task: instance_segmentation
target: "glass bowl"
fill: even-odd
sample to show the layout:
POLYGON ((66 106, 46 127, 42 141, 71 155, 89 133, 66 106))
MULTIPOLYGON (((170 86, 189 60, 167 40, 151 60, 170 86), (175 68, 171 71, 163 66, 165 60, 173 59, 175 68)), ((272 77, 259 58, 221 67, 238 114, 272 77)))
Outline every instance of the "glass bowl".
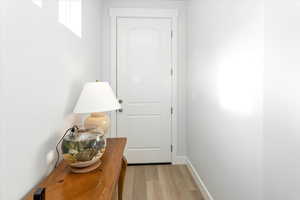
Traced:
POLYGON ((61 147, 63 155, 64 160, 72 167, 82 168, 83 167, 87 167, 97 162, 102 156, 105 151, 106 145, 106 141, 105 136, 99 133, 89 132, 76 132, 78 133, 68 135, 64 137, 61 147))

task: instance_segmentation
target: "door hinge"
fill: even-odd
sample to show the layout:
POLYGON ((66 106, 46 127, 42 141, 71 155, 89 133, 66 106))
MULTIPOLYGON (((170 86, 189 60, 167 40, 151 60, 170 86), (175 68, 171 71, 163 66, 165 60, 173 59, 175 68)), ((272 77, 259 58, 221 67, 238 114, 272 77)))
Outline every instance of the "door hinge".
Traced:
POLYGON ((171 74, 171 76, 173 76, 173 72, 174 74, 173 69, 172 67, 170 72, 171 74))
POLYGON ((173 152, 173 145, 171 145, 170 150, 171 148, 171 152, 173 152))
POLYGON ((171 38, 173 38, 173 30, 171 30, 171 38))
POLYGON ((173 107, 171 107, 171 114, 173 114, 173 107))

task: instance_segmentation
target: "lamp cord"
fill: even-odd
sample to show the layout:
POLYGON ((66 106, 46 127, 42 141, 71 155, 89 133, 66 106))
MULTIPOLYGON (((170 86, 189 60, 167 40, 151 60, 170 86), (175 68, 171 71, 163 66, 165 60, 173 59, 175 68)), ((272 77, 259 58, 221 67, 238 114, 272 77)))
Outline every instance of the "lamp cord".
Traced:
POLYGON ((59 145, 62 141, 69 131, 71 131, 73 134, 76 130, 80 129, 76 126, 74 126, 70 128, 66 130, 66 131, 59 141, 56 146, 57 158, 55 165, 55 168, 57 168, 59 160, 60 160, 60 156, 58 148, 59 145))

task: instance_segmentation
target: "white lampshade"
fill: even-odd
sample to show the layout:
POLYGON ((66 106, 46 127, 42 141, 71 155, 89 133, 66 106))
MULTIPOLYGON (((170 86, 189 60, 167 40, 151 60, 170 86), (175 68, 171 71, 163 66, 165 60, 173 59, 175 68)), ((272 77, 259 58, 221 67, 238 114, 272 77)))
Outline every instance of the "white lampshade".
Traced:
POLYGON ((104 112, 116 110, 121 108, 120 104, 118 102, 112 89, 108 83, 106 82, 88 82, 90 83, 86 83, 74 109, 73 113, 85 113, 104 112))

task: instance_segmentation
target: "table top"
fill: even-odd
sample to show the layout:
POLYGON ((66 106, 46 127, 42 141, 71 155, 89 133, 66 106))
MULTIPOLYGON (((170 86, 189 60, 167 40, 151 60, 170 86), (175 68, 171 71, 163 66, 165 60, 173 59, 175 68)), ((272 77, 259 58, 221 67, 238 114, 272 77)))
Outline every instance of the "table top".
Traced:
POLYGON ((111 200, 114 190, 119 178, 119 174, 122 166, 122 160, 125 147, 126 143, 126 138, 108 138, 106 150, 101 159, 102 163, 99 168, 91 172, 84 174, 75 174, 70 171, 70 169, 63 160, 60 165, 47 177, 27 195, 24 199, 29 200, 33 200, 33 194, 36 189, 40 187, 45 187, 46 191, 45 195, 46 200, 106 200, 111 200))

